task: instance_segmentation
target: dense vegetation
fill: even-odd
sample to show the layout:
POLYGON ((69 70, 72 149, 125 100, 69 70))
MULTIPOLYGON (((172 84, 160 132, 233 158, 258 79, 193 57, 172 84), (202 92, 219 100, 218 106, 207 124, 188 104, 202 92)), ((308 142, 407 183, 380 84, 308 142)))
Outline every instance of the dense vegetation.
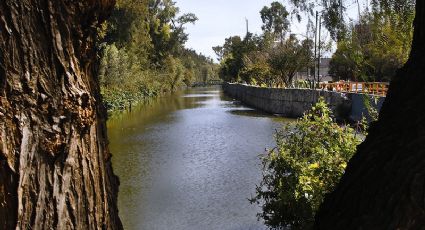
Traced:
POLYGON ((355 130, 347 126, 341 126, 334 121, 331 111, 322 99, 315 106, 294 124, 290 124, 276 133, 277 148, 269 152, 263 159, 263 180, 257 188, 256 196, 250 202, 261 204, 263 212, 258 214, 268 226, 273 228, 292 227, 289 229, 310 229, 314 221, 314 216, 324 198, 325 194, 333 190, 344 172, 348 161, 356 151, 356 147, 361 141, 355 130))
MULTIPOLYGON (((397 154, 399 161, 407 161, 404 155, 406 151, 393 142, 403 137, 391 139, 387 133, 392 133, 395 121, 388 118, 395 116, 387 111, 384 121, 379 120, 370 129, 363 127, 374 138, 367 137, 365 142, 357 148, 360 153, 354 155, 360 140, 353 129, 333 123, 329 109, 321 100, 310 112, 296 122, 294 126, 287 126, 276 134, 277 147, 263 158, 263 180, 257 188, 256 196, 250 201, 260 204, 264 211, 258 214, 270 228, 285 229, 311 229, 315 223, 321 229, 342 229, 347 227, 351 229, 390 228, 410 228, 417 218, 411 215, 399 215, 393 209, 383 210, 396 202, 409 211, 416 203, 408 204, 402 198, 392 201, 393 192, 385 193, 385 200, 380 192, 389 187, 398 189, 405 178, 400 173, 397 184, 389 173, 379 174, 389 168, 389 161, 381 160, 390 154, 397 154), (369 180, 369 175, 378 175, 379 179, 369 180), (365 183, 373 192, 366 189, 360 189, 365 183), (398 221, 388 221, 394 217, 398 221), (381 144, 384 139, 386 145, 381 144), (386 219, 380 216, 390 217, 386 219)), ((332 59, 332 71, 335 77, 349 80, 388 81, 408 59, 412 40, 412 25, 415 5, 414 1, 372 1, 372 10, 363 13, 362 19, 358 24, 344 23, 342 15, 345 9, 342 1, 291 0, 298 10, 311 11, 318 2, 323 4, 324 23, 337 43, 338 48, 332 59)), ((400 91, 400 87, 406 82, 401 77, 409 77, 401 69, 396 84, 399 90, 393 92, 384 105, 395 113, 399 110, 399 103, 404 103, 408 100, 397 92, 408 94, 408 88, 404 87, 404 91, 400 91), (402 97, 406 99, 393 102, 395 97, 402 97)), ((404 68, 416 69, 420 67, 412 65, 414 59, 410 54, 410 62, 404 68)), ((373 121, 379 117, 376 111, 369 112, 373 121)), ((398 161, 390 169, 399 172, 398 161)), ((405 122, 399 122, 400 131, 404 129, 405 122)), ((404 165, 403 170, 410 173, 412 169, 404 165)), ((407 185, 403 187, 403 194, 411 188, 407 185)), ((417 72, 412 72, 415 77, 422 76, 417 72)), ((411 104, 412 108, 416 108, 418 104, 411 104)), ((422 222, 412 226, 423 226, 422 222)), ((416 113, 416 109, 408 115, 416 113)))
MULTIPOLYGON (((323 24, 329 31, 338 48, 332 57, 329 74, 336 80, 369 81, 389 81, 394 74, 396 69, 400 68, 407 60, 410 50, 413 32, 414 6, 411 0, 396 7, 382 5, 376 1, 372 1, 371 8, 362 13, 358 22, 345 23, 341 11, 346 8, 338 2, 322 0, 321 5, 325 7, 321 14, 323 24)), ((259 12, 263 23, 263 33, 259 35, 247 33, 245 37, 233 36, 226 39, 223 46, 212 47, 218 55, 221 63, 220 76, 224 81, 233 82, 245 82, 249 84, 264 86, 275 86, 292 87, 297 85, 294 76, 299 72, 314 75, 315 62, 314 50, 329 51, 332 44, 323 41, 315 47, 314 40, 317 31, 313 27, 312 11, 308 13, 307 34, 300 40, 299 36, 290 33, 290 15, 285 6, 278 2, 273 2, 270 6, 266 6, 259 12)), ((291 1, 302 10, 311 9, 311 4, 307 1, 291 1)), ((291 12, 301 17, 297 9, 291 12)))
POLYGON ((313 55, 314 43, 312 38, 307 37, 303 40, 298 39, 296 35, 289 33, 289 22, 288 18, 289 14, 285 6, 278 2, 272 2, 270 7, 266 6, 260 11, 261 18, 263 22, 262 31, 264 32, 260 35, 254 35, 248 32, 243 39, 238 36, 233 36, 226 39, 223 46, 212 47, 221 61, 221 66, 219 74, 221 79, 228 82, 245 82, 251 84, 265 86, 282 86, 289 87, 294 85, 294 77, 298 71, 307 71, 313 67, 313 55))
POLYGON ((196 22, 197 18, 193 13, 181 14, 175 2, 171 0, 118 0, 109 20, 104 24, 100 34, 100 53, 101 57, 100 74, 101 89, 104 101, 108 109, 122 109, 128 106, 133 102, 137 102, 164 93, 173 91, 185 86, 190 86, 196 82, 205 82, 216 77, 216 66, 211 59, 184 47, 185 43, 188 39, 188 35, 185 31, 185 25, 196 22))
POLYGON ((332 58, 330 65, 330 73, 335 80, 372 81, 389 81, 395 73, 407 60, 410 50, 413 33, 414 5, 407 5, 407 6, 385 11, 375 5, 371 11, 367 11, 362 14, 359 22, 350 24, 346 34, 337 43, 337 49, 332 58))

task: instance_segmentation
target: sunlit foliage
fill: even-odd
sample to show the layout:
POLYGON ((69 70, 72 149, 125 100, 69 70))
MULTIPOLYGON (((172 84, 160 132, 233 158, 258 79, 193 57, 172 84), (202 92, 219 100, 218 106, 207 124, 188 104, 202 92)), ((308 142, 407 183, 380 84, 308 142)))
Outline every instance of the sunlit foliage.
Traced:
POLYGON ((305 70, 313 65, 313 39, 300 40, 294 35, 286 35, 289 31, 289 26, 288 13, 285 7, 279 2, 272 2, 270 7, 265 6, 260 12, 263 23, 263 34, 259 35, 255 35, 248 33, 242 40, 239 36, 235 36, 227 38, 223 46, 212 47, 221 61, 220 77, 224 80, 230 82, 245 82, 250 84, 266 86, 280 86, 289 87, 293 86, 293 79, 298 70, 305 70))
POLYGON ((390 12, 373 11, 364 13, 361 21, 350 26, 350 31, 345 38, 338 41, 338 47, 336 52, 333 56, 330 65, 330 72, 334 77, 335 80, 341 79, 359 81, 389 81, 398 69, 407 61, 410 51, 413 34, 413 26, 414 13, 413 8, 406 8, 411 11, 399 13, 394 11, 390 12))
POLYGON ((293 124, 289 124, 275 134, 277 147, 266 154, 263 158, 263 178, 256 190, 256 195, 250 202, 260 204, 263 211, 257 215, 262 218, 268 227, 281 229, 310 229, 314 221, 314 216, 324 198, 325 194, 333 190, 344 172, 348 161, 356 150, 356 147, 361 141, 355 130, 347 126, 341 126, 334 122, 331 112, 322 98, 314 107, 301 118, 293 124))
POLYGON ((118 0, 109 20, 103 26, 99 32, 101 64, 100 69, 100 79, 102 92, 105 104, 110 109, 123 109, 129 105, 160 94, 173 91, 185 86, 190 86, 195 82, 206 82, 211 79, 217 78, 215 65, 213 60, 184 47, 189 35, 185 31, 185 25, 196 22, 197 18, 193 13, 182 14, 174 1, 170 0, 118 0))

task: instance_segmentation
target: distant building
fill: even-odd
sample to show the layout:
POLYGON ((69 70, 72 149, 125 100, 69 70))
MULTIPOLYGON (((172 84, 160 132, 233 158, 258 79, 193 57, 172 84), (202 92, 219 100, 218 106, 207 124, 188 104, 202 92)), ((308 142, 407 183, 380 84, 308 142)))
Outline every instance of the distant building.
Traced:
MULTIPOLYGON (((321 75, 325 78, 329 76, 329 74, 330 62, 331 58, 321 58, 319 68, 320 71, 319 72, 320 76, 321 75)), ((331 80, 333 79, 331 78, 330 78, 331 80)))
MULTIPOLYGON (((321 58, 319 67, 320 81, 325 82, 332 81, 332 77, 329 74, 330 62, 331 58, 321 58)), ((313 70, 311 69, 304 69, 296 73, 295 81, 296 80, 309 80, 313 81, 313 70)))

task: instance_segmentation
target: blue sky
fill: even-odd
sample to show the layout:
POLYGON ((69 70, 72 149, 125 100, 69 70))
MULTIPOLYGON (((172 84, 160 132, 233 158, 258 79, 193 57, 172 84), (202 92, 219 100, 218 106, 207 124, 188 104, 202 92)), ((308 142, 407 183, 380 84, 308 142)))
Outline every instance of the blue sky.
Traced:
MULTIPOLYGON (((186 13, 191 12, 196 14, 199 19, 195 25, 187 25, 186 27, 189 34, 189 40, 185 46, 191 48, 207 56, 213 57, 215 60, 215 55, 211 47, 223 44, 225 38, 235 35, 245 36, 246 31, 245 18, 249 19, 249 30, 253 33, 261 33, 261 20, 259 12, 264 6, 269 5, 276 0, 175 0, 182 13, 186 13)), ((297 23, 293 22, 290 30, 294 33, 305 33, 305 23, 297 23)), ((357 15, 357 6, 354 1, 348 0, 349 11, 348 16, 357 15)), ((361 0, 363 3, 365 0, 361 0)))

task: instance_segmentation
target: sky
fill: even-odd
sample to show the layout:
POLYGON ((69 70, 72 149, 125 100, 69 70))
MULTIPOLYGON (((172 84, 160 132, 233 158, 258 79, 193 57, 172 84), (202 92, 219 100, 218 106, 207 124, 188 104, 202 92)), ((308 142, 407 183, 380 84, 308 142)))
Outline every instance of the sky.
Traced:
MULTIPOLYGON (((262 22, 259 11, 265 6, 269 6, 274 0, 175 0, 177 5, 180 9, 180 13, 194 13, 199 19, 194 26, 191 24, 186 26, 186 31, 189 35, 189 39, 185 47, 192 48, 198 52, 215 59, 216 55, 212 49, 213 46, 222 45, 227 37, 238 35, 242 37, 246 34, 246 29, 245 18, 248 19, 250 32, 260 34, 262 22)), ((305 34, 306 29, 305 22, 297 23, 295 19, 291 24, 291 32, 305 34)), ((348 1, 348 10, 347 15, 354 18, 357 13, 357 5, 354 0, 348 1)), ((329 37, 324 30, 324 36, 329 37)), ((364 0, 359 0, 363 4, 364 0)))

